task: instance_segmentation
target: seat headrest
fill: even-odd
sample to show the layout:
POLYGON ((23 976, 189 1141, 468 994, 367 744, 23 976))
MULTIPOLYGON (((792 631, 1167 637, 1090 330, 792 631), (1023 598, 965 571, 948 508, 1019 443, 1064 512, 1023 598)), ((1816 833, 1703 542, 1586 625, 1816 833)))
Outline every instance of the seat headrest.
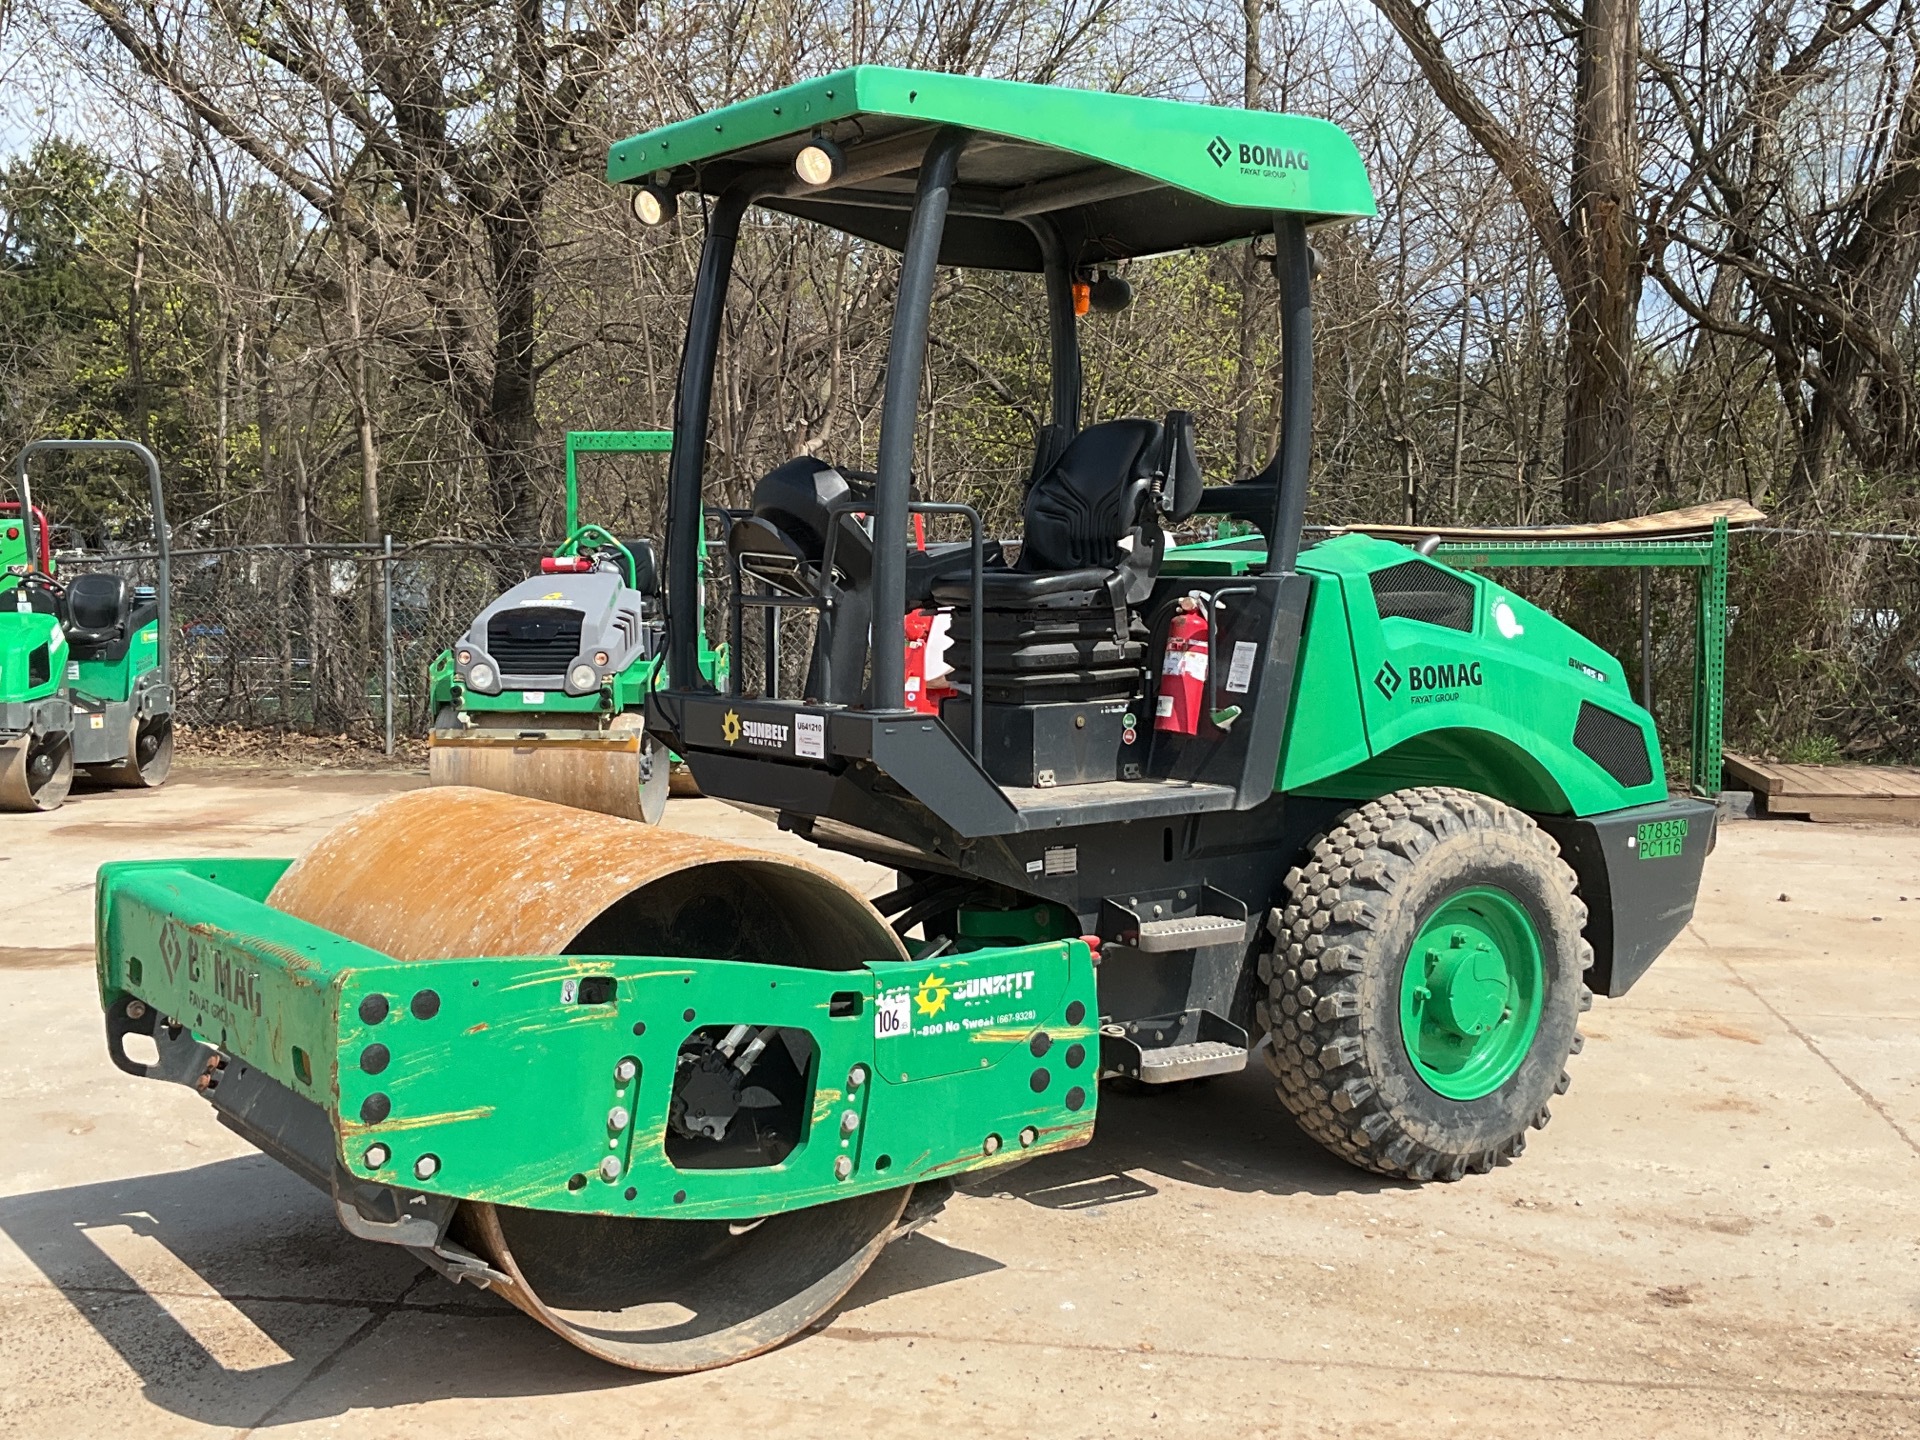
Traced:
POLYGON ((118 630, 125 609, 127 589, 124 578, 110 572, 88 572, 74 578, 67 586, 66 601, 68 626, 81 640, 95 640, 109 636, 118 630))
POLYGON ((1203 480, 1197 457, 1193 412, 1177 410, 1168 412, 1163 429, 1161 508, 1164 515, 1172 522, 1184 521, 1195 513, 1202 498, 1203 480))

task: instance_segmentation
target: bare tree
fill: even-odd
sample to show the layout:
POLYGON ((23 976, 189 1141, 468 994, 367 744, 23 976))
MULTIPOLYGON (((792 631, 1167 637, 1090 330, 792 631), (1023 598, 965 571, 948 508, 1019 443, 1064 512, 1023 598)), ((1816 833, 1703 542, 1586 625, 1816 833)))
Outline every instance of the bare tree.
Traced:
POLYGON ((394 335, 421 374, 448 392, 485 458, 497 513, 510 529, 523 530, 533 521, 539 373, 538 298, 545 265, 543 214, 554 185, 593 160, 574 139, 617 53, 640 30, 639 0, 599 0, 575 24, 551 25, 543 8, 526 0, 466 0, 428 15, 406 0, 297 0, 251 9, 231 0, 189 13, 184 0, 82 0, 101 25, 150 80, 320 214, 375 262, 412 282, 422 309, 421 322, 394 335), (347 163, 328 163, 338 155, 338 126, 352 137, 347 163))
POLYGON ((1622 515, 1632 502, 1635 465, 1633 398, 1634 319, 1640 287, 1636 106, 1639 35, 1637 0, 1586 0, 1580 12, 1550 10, 1570 49, 1574 77, 1569 142, 1558 157, 1546 148, 1551 132, 1539 127, 1525 133, 1503 121, 1449 55, 1425 8, 1411 0, 1374 0, 1377 7, 1399 33, 1434 91, 1503 175, 1533 227, 1536 242, 1554 272, 1565 308, 1565 394, 1561 480, 1567 511, 1583 519, 1622 515))

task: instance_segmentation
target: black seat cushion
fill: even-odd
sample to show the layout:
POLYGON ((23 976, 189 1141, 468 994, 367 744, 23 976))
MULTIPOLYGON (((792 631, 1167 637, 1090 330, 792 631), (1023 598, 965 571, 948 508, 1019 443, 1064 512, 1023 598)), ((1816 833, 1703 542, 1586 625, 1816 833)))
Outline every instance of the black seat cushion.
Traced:
POLYGON ((1049 573, 1096 567, 1111 569, 1123 559, 1118 543, 1138 527, 1140 503, 1150 478, 1161 426, 1145 418, 1128 418, 1100 423, 1081 431, 1029 492, 1025 509, 1024 544, 1015 568, 1026 573, 1049 573))
POLYGON ((120 637, 127 613, 128 593, 125 579, 111 572, 89 572, 76 577, 68 584, 66 592, 66 627, 70 643, 79 646, 94 646, 106 644, 120 637))
MULTIPOLYGON (((1025 573, 1018 569, 985 571, 983 601, 988 609, 1020 608, 1052 598, 1068 605, 1091 606, 1106 598, 1106 585, 1112 572, 1110 567, 1090 567, 1051 573, 1025 573)), ((946 577, 932 587, 935 600, 963 608, 971 605, 971 576, 946 577)))
MULTIPOLYGON (((1011 570, 988 570, 984 602, 993 610, 1042 604, 1113 604, 1109 587, 1117 570, 1131 560, 1145 560, 1122 546, 1131 535, 1137 544, 1159 542, 1161 532, 1150 516, 1143 523, 1142 510, 1160 453, 1161 426, 1144 418, 1126 418, 1096 424, 1078 433, 1031 486, 1026 499, 1022 550, 1011 570)), ((972 596, 966 574, 945 575, 932 589, 940 604, 966 606, 972 596)))

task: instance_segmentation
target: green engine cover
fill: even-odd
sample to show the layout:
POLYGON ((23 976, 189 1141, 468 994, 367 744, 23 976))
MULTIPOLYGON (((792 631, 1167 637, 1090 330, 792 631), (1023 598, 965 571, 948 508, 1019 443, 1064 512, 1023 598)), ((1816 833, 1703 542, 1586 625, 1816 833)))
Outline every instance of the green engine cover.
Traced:
POLYGON ((57 694, 68 678, 69 652, 65 635, 54 616, 34 611, 21 612, 15 608, 15 596, 0 597, 0 702, 36 701, 57 694))
MULTIPOLYGON (((1666 798, 1666 774, 1652 717, 1632 699, 1620 662, 1573 629, 1483 575, 1451 568, 1389 541, 1348 534, 1303 552, 1298 566, 1313 582, 1277 790, 1361 800, 1413 785, 1453 785, 1483 793, 1536 813, 1590 815, 1666 798)), ((1169 553, 1166 572, 1199 576, 1243 573, 1265 561, 1257 541, 1235 540, 1179 548, 1169 553)))

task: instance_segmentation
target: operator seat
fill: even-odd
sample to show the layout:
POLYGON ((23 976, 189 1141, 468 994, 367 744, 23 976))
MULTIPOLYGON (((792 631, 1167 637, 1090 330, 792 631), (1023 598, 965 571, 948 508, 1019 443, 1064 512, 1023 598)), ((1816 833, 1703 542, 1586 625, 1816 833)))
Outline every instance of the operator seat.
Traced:
POLYGON ((93 654, 121 640, 128 616, 129 602, 128 588, 123 577, 110 572, 98 571, 80 574, 67 583, 65 598, 65 627, 70 647, 76 655, 93 654))
POLYGON ((870 498, 831 463, 802 455, 769 471, 754 485, 750 513, 730 526, 727 548, 740 570, 772 590, 812 604, 820 615, 806 685, 807 698, 839 704, 856 703, 863 685, 871 614, 872 538, 852 509, 835 511, 835 505, 870 498), (827 565, 828 534, 834 535, 832 566, 827 565))
POLYGON ((627 553, 631 558, 631 568, 627 564, 627 556, 617 556, 630 588, 640 592, 647 600, 649 610, 660 593, 658 556, 652 539, 643 537, 624 541, 627 553))
MULTIPOLYGON (((1144 418, 1116 419, 1091 426, 1077 434, 1033 481, 1026 498, 1023 545, 1013 566, 987 570, 984 579, 984 699, 990 702, 1090 701, 1131 696, 1139 679, 1146 629, 1133 609, 1149 598, 1166 545, 1160 520, 1183 521, 1198 509, 1202 486, 1190 412, 1174 411, 1163 424, 1144 418)), ((971 586, 965 571, 953 571, 933 587, 934 599, 954 609, 948 658, 957 684, 970 685, 971 586)))
POLYGON ((822 576, 828 532, 837 522, 831 507, 861 497, 837 467, 810 456, 800 456, 775 468, 754 484, 749 515, 734 522, 727 538, 730 552, 744 571, 779 591, 797 596, 817 596, 824 586, 868 579, 871 570, 872 538, 850 510, 837 516, 839 533, 834 546, 834 576, 822 576))

